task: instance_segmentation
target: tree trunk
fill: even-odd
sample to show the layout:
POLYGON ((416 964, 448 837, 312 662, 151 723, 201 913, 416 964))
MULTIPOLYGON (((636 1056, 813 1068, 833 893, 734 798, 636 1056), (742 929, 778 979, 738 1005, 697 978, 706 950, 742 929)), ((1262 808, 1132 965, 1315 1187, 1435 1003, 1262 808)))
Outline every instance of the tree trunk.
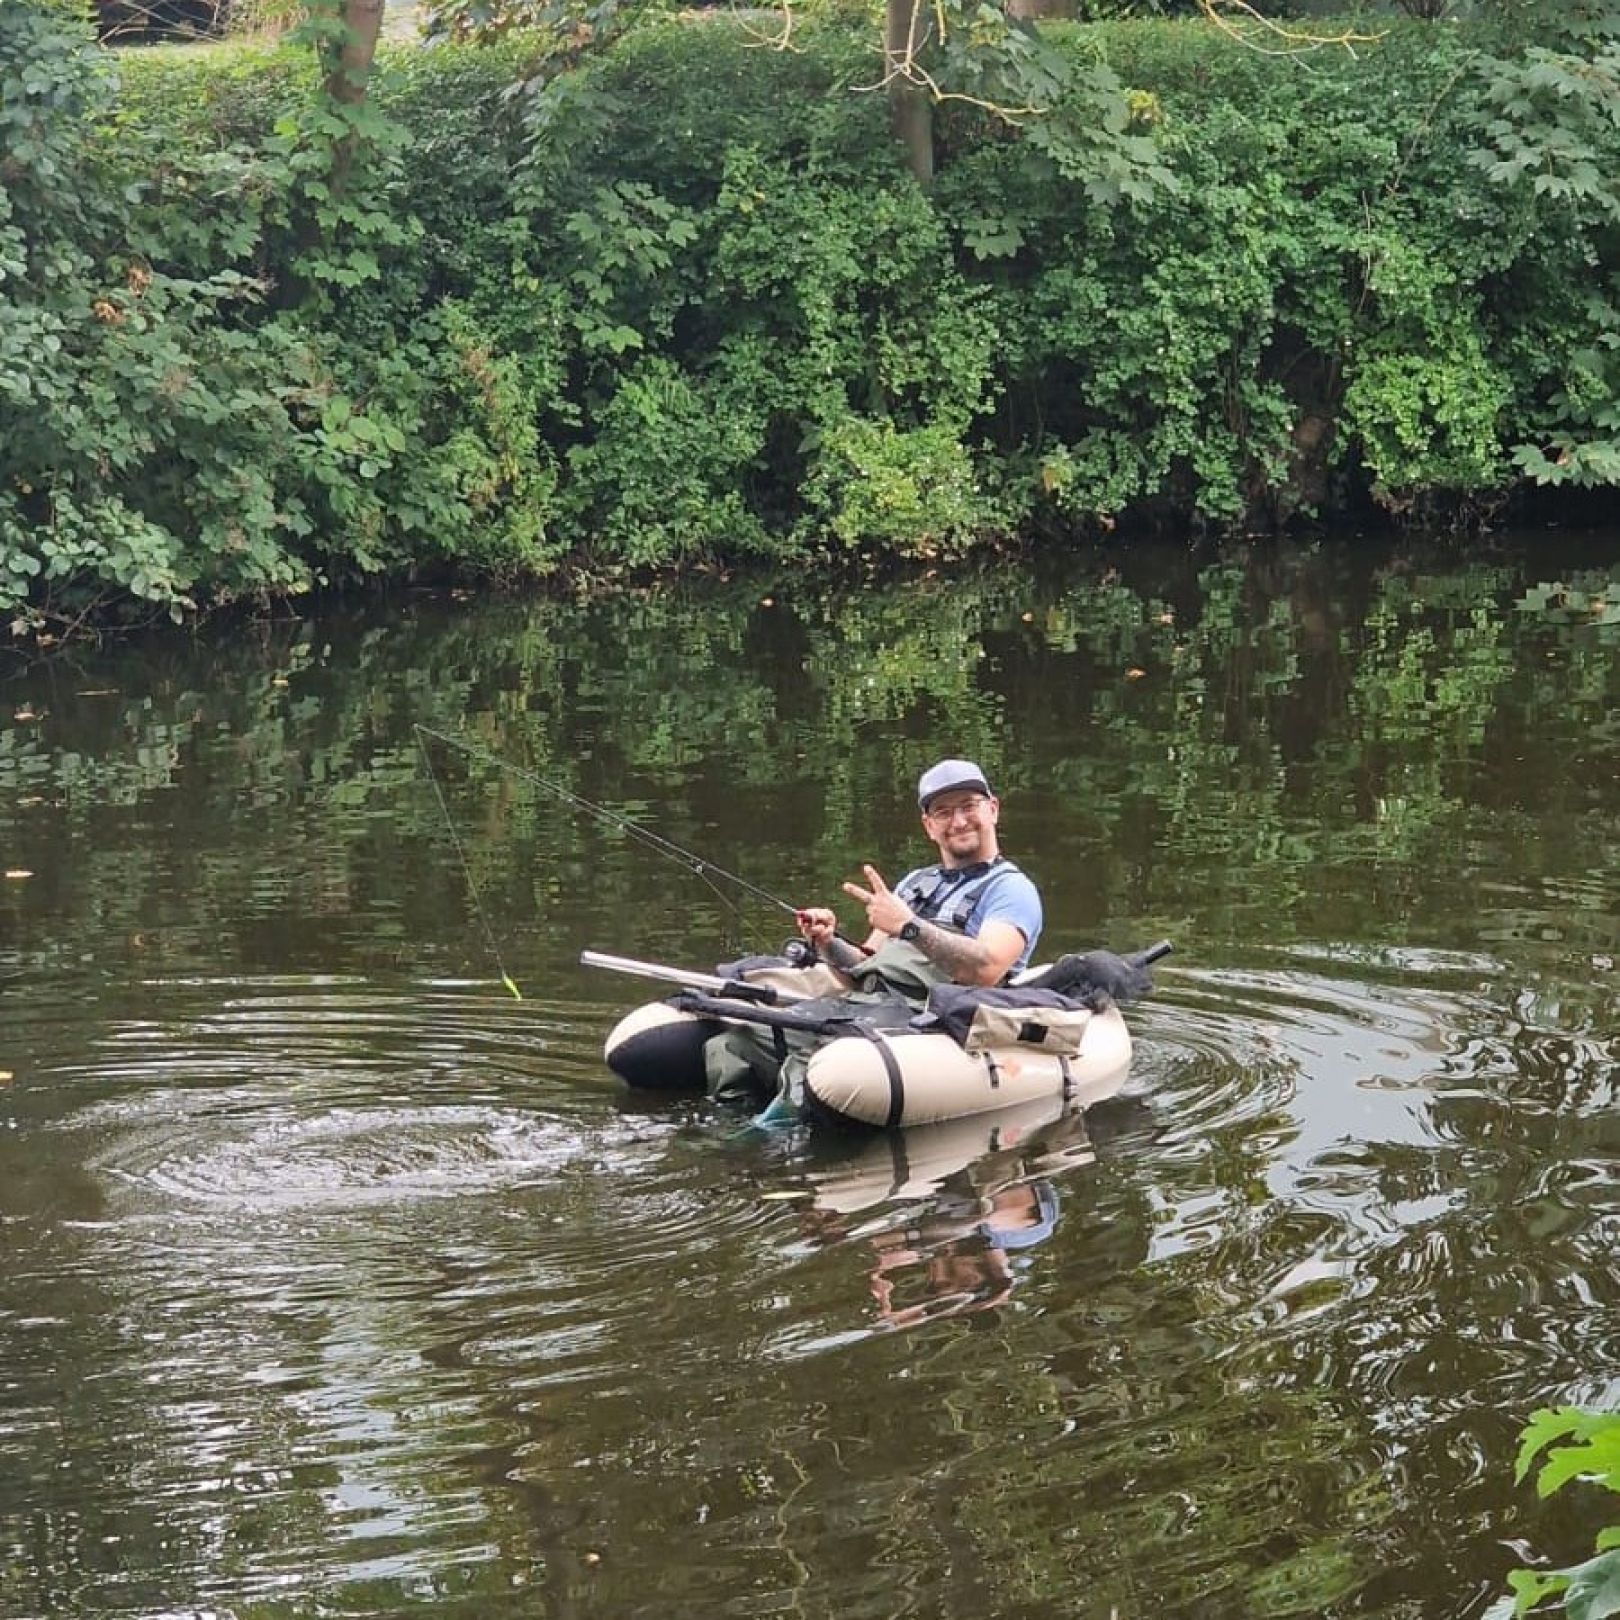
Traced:
POLYGON ((334 101, 356 107, 364 101, 385 9, 385 0, 343 0, 340 14, 344 27, 341 45, 330 49, 327 54, 326 92, 334 101))
POLYGON ((891 128, 906 150, 908 168, 920 186, 930 186, 934 173, 932 99, 927 89, 911 75, 910 68, 927 43, 932 28, 922 0, 885 0, 885 73, 888 91, 891 128))
MULTIPOLYGON (((358 111, 365 100, 387 0, 304 0, 307 11, 318 23, 342 23, 318 38, 317 55, 322 71, 322 96, 327 104, 358 111)), ((299 201, 293 235, 297 249, 276 299, 281 308, 296 308, 310 295, 310 283, 297 267, 299 261, 322 243, 320 211, 305 197, 299 201)), ((346 192, 359 147, 358 133, 352 121, 332 148, 327 183, 330 199, 336 201, 346 192)))
MULTIPOLYGON (((325 93, 340 106, 358 109, 365 101, 387 0, 341 0, 342 37, 326 51, 325 93)), ((333 197, 341 196, 347 187, 358 144, 358 136, 352 128, 334 148, 331 181, 333 197)))
POLYGON ((1077 0, 1006 0, 1005 10, 1008 17, 1023 20, 1039 20, 1051 18, 1074 19, 1078 13, 1077 0))

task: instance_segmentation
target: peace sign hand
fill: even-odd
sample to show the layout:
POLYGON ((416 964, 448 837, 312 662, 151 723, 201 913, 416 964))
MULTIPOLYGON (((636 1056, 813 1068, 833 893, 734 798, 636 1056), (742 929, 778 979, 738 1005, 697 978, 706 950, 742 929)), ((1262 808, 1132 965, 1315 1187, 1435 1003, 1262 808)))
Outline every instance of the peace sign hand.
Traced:
POLYGON ((863 904, 872 927, 891 937, 896 936, 900 930, 914 915, 908 905, 890 890, 879 872, 869 864, 862 867, 869 887, 864 888, 854 882, 846 882, 843 886, 844 892, 863 904))

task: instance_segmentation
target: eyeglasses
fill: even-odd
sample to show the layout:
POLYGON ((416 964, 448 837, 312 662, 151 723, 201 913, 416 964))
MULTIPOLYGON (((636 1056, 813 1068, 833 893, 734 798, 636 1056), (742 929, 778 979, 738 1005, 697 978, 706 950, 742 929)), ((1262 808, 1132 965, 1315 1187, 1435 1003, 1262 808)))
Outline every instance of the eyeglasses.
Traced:
POLYGON ((989 801, 983 795, 975 795, 969 798, 942 805, 931 805, 925 813, 929 820, 941 825, 947 824, 959 816, 975 817, 989 801))

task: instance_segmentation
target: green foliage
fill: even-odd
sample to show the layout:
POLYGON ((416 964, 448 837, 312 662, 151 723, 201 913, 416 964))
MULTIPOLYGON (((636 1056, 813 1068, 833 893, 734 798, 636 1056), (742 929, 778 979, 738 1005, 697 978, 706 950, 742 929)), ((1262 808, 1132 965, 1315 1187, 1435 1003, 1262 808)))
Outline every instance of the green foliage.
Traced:
POLYGON ((1486 58, 1481 70, 1485 120, 1480 141, 1467 158, 1530 211, 1543 199, 1556 202, 1558 214, 1573 237, 1572 255, 1609 268, 1606 287, 1588 289, 1590 270, 1563 296, 1558 335, 1549 347, 1555 360, 1537 380, 1535 401, 1524 424, 1536 437, 1513 447, 1512 462, 1536 483, 1608 486, 1620 481, 1620 366, 1615 355, 1617 320, 1611 255, 1605 251, 1620 217, 1620 49, 1620 16, 1593 19, 1560 49, 1534 45, 1517 58, 1486 58))
MULTIPOLYGON (((1566 1407, 1537 1411, 1523 1432, 1515 1475, 1521 1484, 1541 1457, 1536 1483, 1538 1497, 1547 1498, 1577 1479, 1620 1493, 1620 1413, 1601 1413, 1566 1407)), ((1620 1613, 1620 1527, 1619 1523, 1598 1533, 1594 1556, 1578 1565, 1555 1570, 1516 1569, 1507 1576, 1514 1597, 1496 1606, 1492 1616, 1524 1615, 1550 1598, 1560 1598, 1563 1611, 1572 1620, 1602 1620, 1620 1613)))
MULTIPOLYGON (((474 309, 449 300, 423 311, 420 278, 395 270, 417 259, 425 231, 401 194, 403 133, 375 104, 340 108, 315 94, 306 52, 228 54, 217 77, 182 57, 171 72, 210 93, 189 99, 147 93, 172 70, 135 57, 124 64, 136 88, 113 104, 109 60, 66 15, 34 3, 0 13, 0 110, 13 152, 0 214, 0 502, 0 609, 24 625, 126 603, 179 616, 209 601, 302 590, 328 579, 447 560, 507 572, 550 566, 553 469, 538 432, 546 349, 532 347, 525 361, 495 353, 474 309)), ((448 233, 461 220, 433 218, 448 233)))
POLYGON ((723 375, 709 388, 667 359, 655 355, 618 372, 612 392, 593 413, 591 440, 574 448, 570 456, 573 506, 589 515, 593 562, 643 567, 763 547, 764 533, 758 518, 748 510, 739 485, 763 451, 764 422, 759 405, 727 389, 723 375))
POLYGON ((1498 422, 1509 398, 1509 379, 1489 360, 1472 327, 1459 324, 1451 343, 1438 353, 1399 348, 1363 354, 1342 405, 1344 425, 1359 438, 1364 459, 1374 476, 1374 494, 1393 503, 1422 488, 1485 492, 1504 481, 1504 470, 1498 422))
POLYGON ((895 172, 876 119, 818 115, 783 123, 778 110, 793 92, 828 95, 826 57, 762 56, 717 23, 702 74, 675 70, 692 59, 691 29, 648 30, 571 81, 567 125, 531 121, 513 287, 525 298, 551 299, 574 356, 578 409, 551 430, 569 443, 563 507, 588 542, 592 567, 648 565, 756 550, 793 551, 830 542, 923 551, 991 525, 963 440, 993 387, 994 333, 975 290, 956 269, 950 236, 927 199, 895 172), (651 154, 637 181, 613 178, 621 142, 651 154), (881 492, 860 485, 886 473, 899 481, 881 492))
POLYGON ((680 300, 672 273, 680 250, 693 242, 698 233, 692 214, 637 181, 618 181, 602 188, 563 221, 566 303, 583 353, 619 355, 645 347, 648 336, 668 338, 680 300))
POLYGON ((1092 202, 1110 207, 1129 200, 1148 202, 1160 191, 1174 191, 1178 183, 1154 132, 1156 109, 1150 95, 1130 91, 1113 68, 1078 44, 1070 30, 1039 27, 980 0, 957 0, 936 10, 944 35, 926 55, 929 83, 944 100, 963 99, 1019 133, 1018 157, 1038 180, 1079 186, 1092 202))
POLYGON ((850 415, 830 426, 820 438, 815 467, 808 484, 809 503, 835 536, 849 547, 870 544, 902 556, 931 557, 966 549, 985 515, 971 456, 953 432, 943 424, 907 429, 850 415))
POLYGON ((1069 538, 1133 521, 1243 528, 1373 500, 1395 514, 1488 507, 1517 485, 1612 486, 1620 477, 1620 278, 1609 177, 1620 171, 1613 48, 1605 34, 1395 25, 1363 55, 1274 61, 1188 20, 1026 28, 978 14, 947 34, 949 76, 962 94, 1033 109, 1011 123, 964 99, 940 105, 937 183, 925 192, 905 175, 872 80, 871 19, 832 11, 795 19, 791 49, 770 49, 779 18, 647 18, 608 45, 619 10, 574 40, 511 31, 487 48, 448 44, 389 55, 360 108, 327 102, 310 37, 280 48, 124 56, 113 65, 61 11, 31 0, 0 9, 0 118, 11 154, 0 216, 0 502, 7 534, 0 607, 19 619, 129 601, 168 610, 369 574, 444 565, 514 575, 586 561, 593 572, 856 550, 935 557, 1033 528, 1069 538))
POLYGON ((1513 451, 1513 460, 1535 483, 1589 487, 1620 485, 1620 312, 1610 299, 1594 293, 1583 301, 1593 341, 1568 353, 1562 375, 1550 393, 1543 418, 1545 437, 1541 444, 1522 444, 1513 451))
POLYGON ((1494 179, 1508 185, 1526 184, 1533 194, 1567 201, 1578 214, 1612 222, 1620 217, 1620 191, 1602 156, 1612 148, 1614 126, 1620 107, 1620 42, 1605 41, 1599 49, 1584 54, 1533 46, 1518 59, 1488 61, 1485 71, 1483 143, 1468 156, 1494 179))
POLYGON ((78 613, 110 594, 179 613, 191 605, 190 589, 205 570, 218 592, 252 586, 297 587, 302 575, 266 536, 248 531, 265 488, 257 454, 283 414, 253 347, 233 328, 234 311, 258 298, 258 287, 232 269, 194 278, 155 270, 120 239, 119 196, 98 182, 86 155, 85 130, 112 90, 105 63, 65 11, 31 4, 0 11, 0 118, 7 130, 7 188, 0 198, 0 519, 6 562, 0 577, 0 613, 45 599, 78 613))
POLYGON ((534 31, 599 44, 627 30, 641 14, 674 8, 657 4, 657 0, 429 0, 425 8, 430 37, 487 42, 517 31, 534 31))

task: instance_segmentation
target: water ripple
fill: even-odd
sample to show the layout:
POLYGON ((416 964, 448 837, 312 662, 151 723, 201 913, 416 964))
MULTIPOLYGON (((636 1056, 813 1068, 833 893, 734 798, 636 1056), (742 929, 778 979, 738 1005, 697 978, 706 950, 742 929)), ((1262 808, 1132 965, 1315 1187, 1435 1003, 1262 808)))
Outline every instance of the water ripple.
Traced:
POLYGON ((602 1114, 610 1087, 599 1057, 600 1010, 589 1004, 524 1002, 469 995, 441 985, 414 992, 389 992, 333 978, 198 978, 151 984, 164 1015, 108 1021, 71 1062, 44 1063, 26 1079, 28 1092, 78 1104, 53 1128, 90 1139, 79 1160, 89 1176, 126 1194, 114 1215, 145 1207, 268 1213, 389 1204, 543 1185, 570 1166, 583 1163, 610 1173, 638 1161, 640 1143, 660 1140, 674 1128, 668 1121, 602 1114))
POLYGON ((90 1162, 93 1169, 183 1201, 241 1211, 269 1211, 453 1196, 499 1188, 520 1187, 553 1175, 587 1149, 574 1131, 558 1123, 491 1108, 442 1106, 426 1109, 396 1107, 338 1108, 311 1115, 282 1108, 254 1119, 198 1118, 182 1131, 171 1125, 132 1131, 90 1162))

